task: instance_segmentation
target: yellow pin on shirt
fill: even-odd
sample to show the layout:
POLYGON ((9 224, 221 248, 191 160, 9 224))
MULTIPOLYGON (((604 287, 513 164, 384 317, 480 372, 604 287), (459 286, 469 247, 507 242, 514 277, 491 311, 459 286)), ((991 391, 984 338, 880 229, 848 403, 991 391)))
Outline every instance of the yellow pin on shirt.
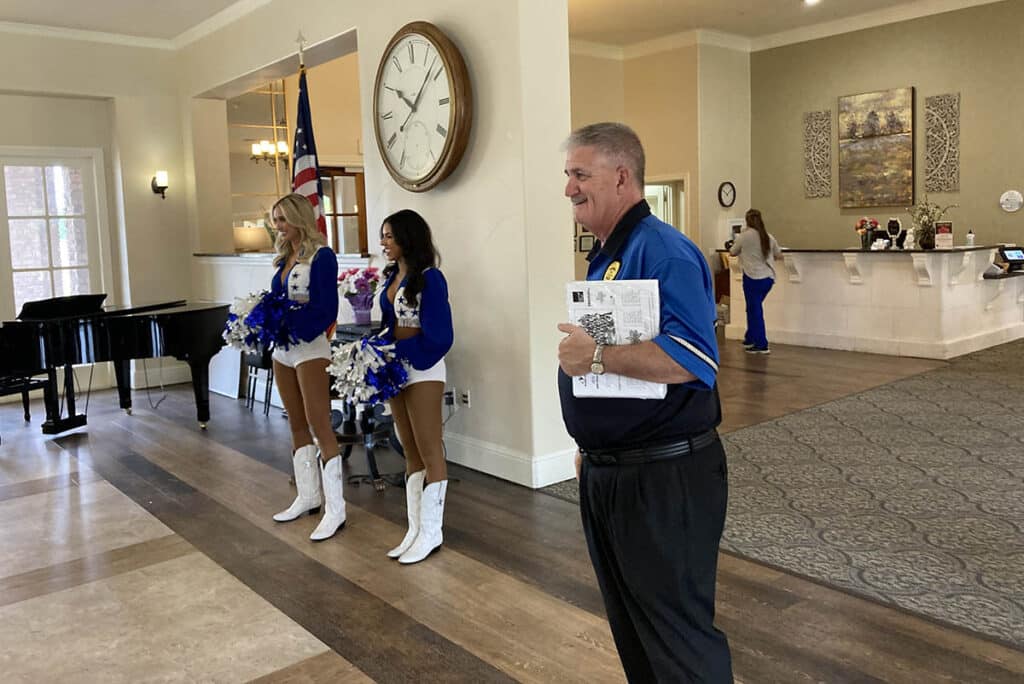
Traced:
POLYGON ((603 280, 608 281, 614 280, 616 276, 620 269, 621 265, 619 261, 613 261, 607 268, 603 276, 603 280))

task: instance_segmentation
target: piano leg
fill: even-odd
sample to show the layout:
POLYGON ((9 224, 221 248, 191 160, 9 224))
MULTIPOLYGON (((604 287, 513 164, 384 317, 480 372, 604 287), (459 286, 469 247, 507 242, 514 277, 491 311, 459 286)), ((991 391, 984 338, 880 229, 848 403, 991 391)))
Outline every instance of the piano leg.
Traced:
POLYGON ((197 419, 201 429, 205 429, 210 418, 209 401, 209 364, 212 357, 205 357, 197 359, 189 359, 188 363, 191 369, 192 381, 197 411, 197 419))
POLYGON ((132 401, 131 390, 129 382, 130 372, 130 360, 115 360, 113 362, 119 398, 119 405, 128 415, 132 415, 132 401))
POLYGON ((64 367, 65 375, 65 399, 68 410, 68 418, 62 418, 57 389, 56 370, 52 368, 47 370, 48 381, 44 391, 44 399, 47 417, 41 427, 43 434, 58 434, 86 424, 86 416, 76 414, 75 409, 74 383, 73 367, 69 364, 64 367))

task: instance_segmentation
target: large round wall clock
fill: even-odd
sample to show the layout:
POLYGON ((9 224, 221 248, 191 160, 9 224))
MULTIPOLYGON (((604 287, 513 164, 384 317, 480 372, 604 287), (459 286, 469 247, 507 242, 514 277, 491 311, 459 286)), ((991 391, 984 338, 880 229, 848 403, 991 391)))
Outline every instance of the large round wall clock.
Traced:
POLYGON ((427 22, 412 22, 401 28, 386 47, 378 67, 374 88, 374 130, 378 149, 389 173, 400 186, 414 192, 422 192, 434 187, 452 173, 461 159, 468 143, 473 111, 471 86, 464 60, 454 43, 437 27, 427 22))

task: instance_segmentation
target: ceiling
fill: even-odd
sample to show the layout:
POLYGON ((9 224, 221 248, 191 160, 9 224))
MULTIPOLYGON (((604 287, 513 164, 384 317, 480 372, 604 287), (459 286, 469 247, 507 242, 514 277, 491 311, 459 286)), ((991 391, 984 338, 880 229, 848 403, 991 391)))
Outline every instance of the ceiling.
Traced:
MULTIPOLYGON (((620 0, 569 0, 569 34, 574 40, 622 46, 697 29, 705 29, 751 38, 756 38, 871 13, 909 11, 921 15, 993 0, 823 0, 815 6, 807 6, 801 0, 620 0)), ((115 34, 142 40, 173 41, 225 10, 225 16, 241 16, 271 0, 0 0, 0 22, 115 34)))
POLYGON ((145 38, 170 40, 200 24, 222 10, 235 4, 236 0, 0 0, 0 21, 5 22, 116 34, 145 38))
POLYGON ((945 6, 949 10, 972 3, 966 2, 957 3, 915 0, 822 0, 817 5, 809 6, 801 0, 628 0, 569 0, 569 21, 570 35, 573 39, 612 45, 625 46, 656 38, 698 29, 711 30, 751 38, 756 38, 879 11, 918 6, 945 6))

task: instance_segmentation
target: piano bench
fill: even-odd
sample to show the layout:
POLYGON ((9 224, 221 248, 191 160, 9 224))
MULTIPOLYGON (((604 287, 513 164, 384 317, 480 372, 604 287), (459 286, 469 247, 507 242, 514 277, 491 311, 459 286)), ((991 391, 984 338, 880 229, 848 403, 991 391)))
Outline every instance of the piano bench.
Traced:
POLYGON ((36 389, 44 389, 47 385, 47 380, 43 379, 21 376, 11 376, 9 377, 0 378, 0 396, 4 396, 12 394, 21 394, 25 421, 29 423, 31 419, 30 415, 29 392, 36 389))

